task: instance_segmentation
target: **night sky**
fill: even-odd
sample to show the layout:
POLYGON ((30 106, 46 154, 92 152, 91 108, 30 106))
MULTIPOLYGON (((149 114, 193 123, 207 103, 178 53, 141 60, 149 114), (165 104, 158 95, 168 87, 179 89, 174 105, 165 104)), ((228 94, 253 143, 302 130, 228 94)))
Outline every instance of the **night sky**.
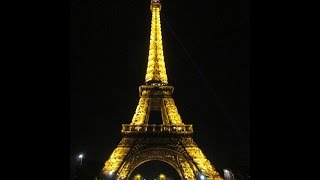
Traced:
MULTIPOLYGON (((161 14, 162 32, 164 55, 169 84, 175 87, 173 97, 184 124, 193 124, 195 141, 220 174, 225 167, 237 171, 249 172, 250 162, 250 116, 249 105, 250 99, 249 78, 250 42, 249 1, 227 0, 205 0, 201 1, 163 0, 161 14)), ((91 0, 71 0, 70 11, 70 139, 70 163, 71 169, 79 163, 75 156, 80 153, 84 153, 85 159, 99 163, 104 163, 121 140, 121 124, 130 124, 139 100, 138 87, 144 84, 148 54, 151 23, 150 0, 131 0, 113 1, 91 0)))

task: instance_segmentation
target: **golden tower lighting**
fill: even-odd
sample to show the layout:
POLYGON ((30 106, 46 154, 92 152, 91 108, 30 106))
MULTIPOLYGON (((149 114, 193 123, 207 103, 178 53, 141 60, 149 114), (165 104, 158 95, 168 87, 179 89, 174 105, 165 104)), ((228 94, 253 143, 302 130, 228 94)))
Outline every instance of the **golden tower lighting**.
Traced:
POLYGON ((156 160, 165 162, 170 165, 175 169, 182 179, 190 180, 194 180, 202 178, 214 180, 223 180, 214 167, 194 141, 192 137, 193 133, 193 128, 191 124, 184 124, 173 99, 173 95, 174 87, 168 85, 168 80, 166 72, 163 50, 160 18, 161 4, 159 0, 151 0, 150 8, 152 15, 149 51, 147 69, 145 79, 145 85, 139 86, 139 94, 140 98, 137 107, 130 124, 123 124, 121 132, 122 139, 116 148, 112 153, 106 162, 102 171, 104 175, 120 180, 127 180, 135 168, 146 162, 156 160), (157 111, 161 113, 162 120, 162 124, 151 124, 152 120, 151 111, 157 111))

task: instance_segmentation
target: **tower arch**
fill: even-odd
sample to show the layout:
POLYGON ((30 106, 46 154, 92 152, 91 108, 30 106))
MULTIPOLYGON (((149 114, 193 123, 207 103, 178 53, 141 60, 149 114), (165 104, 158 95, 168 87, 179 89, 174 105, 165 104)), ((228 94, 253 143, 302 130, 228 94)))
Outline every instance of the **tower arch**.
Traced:
POLYGON ((172 149, 168 148, 159 148, 154 147, 146 149, 136 152, 129 157, 127 158, 122 167, 124 168, 120 168, 119 175, 123 177, 130 177, 131 173, 138 167, 143 164, 150 161, 160 161, 164 162, 173 167, 182 179, 188 178, 189 179, 195 178, 198 171, 196 167, 190 158, 186 156, 186 154, 177 150, 172 149), (190 167, 192 168, 188 169, 182 167, 187 167, 185 166, 190 167), (188 165, 185 164, 187 163, 188 165))

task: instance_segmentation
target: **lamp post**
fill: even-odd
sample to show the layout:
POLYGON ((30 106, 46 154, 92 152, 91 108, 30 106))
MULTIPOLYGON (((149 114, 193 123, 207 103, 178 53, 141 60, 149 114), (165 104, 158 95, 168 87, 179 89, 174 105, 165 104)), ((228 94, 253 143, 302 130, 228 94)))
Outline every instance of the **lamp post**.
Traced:
POLYGON ((75 172, 75 180, 80 180, 82 175, 82 171, 81 168, 82 170, 81 164, 82 166, 82 160, 84 156, 83 154, 80 154, 76 157, 80 159, 80 163, 79 167, 76 167, 75 172))
POLYGON ((225 180, 235 180, 233 173, 229 170, 227 169, 223 169, 224 173, 224 176, 225 180))
POLYGON ((205 180, 206 180, 207 177, 201 172, 199 172, 197 176, 199 177, 196 179, 205 180))
POLYGON ((200 177, 201 180, 205 180, 206 179, 204 175, 201 174, 200 177))
POLYGON ((77 157, 80 159, 80 167, 82 164, 83 154, 81 154, 77 157))

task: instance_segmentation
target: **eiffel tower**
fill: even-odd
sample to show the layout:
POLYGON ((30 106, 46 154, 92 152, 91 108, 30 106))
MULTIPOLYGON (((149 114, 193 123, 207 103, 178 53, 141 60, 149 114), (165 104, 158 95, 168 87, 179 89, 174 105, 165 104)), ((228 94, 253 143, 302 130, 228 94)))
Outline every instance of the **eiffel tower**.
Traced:
POLYGON ((184 124, 179 114, 172 95, 174 90, 174 86, 169 86, 166 71, 163 52, 160 17, 161 5, 160 0, 151 0, 150 9, 152 13, 151 30, 147 70, 145 78, 145 85, 139 86, 139 94, 140 98, 134 115, 130 124, 123 124, 121 132, 122 139, 107 161, 102 171, 103 175, 112 179, 123 180, 127 180, 135 168, 144 163, 150 161, 158 160, 169 164, 177 171, 181 178, 189 180, 202 179, 223 180, 219 174, 194 141, 192 137, 193 133, 193 128, 191 124, 184 124), (149 124, 153 119, 151 112, 155 111, 161 112, 162 124, 149 124))

